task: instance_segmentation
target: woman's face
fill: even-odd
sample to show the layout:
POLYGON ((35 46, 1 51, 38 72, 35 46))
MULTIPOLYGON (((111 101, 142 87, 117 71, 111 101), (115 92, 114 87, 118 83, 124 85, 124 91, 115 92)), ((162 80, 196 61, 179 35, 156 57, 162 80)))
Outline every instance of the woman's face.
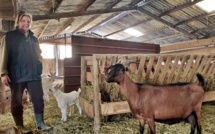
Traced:
POLYGON ((30 28, 31 23, 31 19, 27 16, 23 16, 18 23, 18 26, 20 30, 24 33, 26 33, 30 28))

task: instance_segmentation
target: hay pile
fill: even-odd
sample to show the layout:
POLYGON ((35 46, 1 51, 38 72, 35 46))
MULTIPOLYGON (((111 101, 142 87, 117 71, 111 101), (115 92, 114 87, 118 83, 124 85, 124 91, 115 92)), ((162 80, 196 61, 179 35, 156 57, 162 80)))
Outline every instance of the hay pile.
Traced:
MULTIPOLYGON (((45 120, 46 124, 54 127, 54 130, 48 134, 93 134, 91 133, 100 134, 139 134, 139 124, 137 120, 130 114, 124 114, 112 116, 113 117, 109 120, 105 117, 102 118, 101 125, 101 129, 96 133, 93 129, 93 119, 85 115, 79 116, 78 109, 75 107, 73 107, 75 113, 70 117, 68 117, 68 121, 64 123, 60 121, 61 117, 60 109, 58 107, 55 99, 51 94, 50 99, 50 103, 45 102, 45 120)), ((215 103, 213 104, 207 103, 203 105, 202 112, 202 119, 201 117, 202 125, 202 133, 207 134, 211 134, 215 132, 215 103)), ((189 124, 180 123, 175 125, 170 125, 172 126, 156 123, 156 130, 158 134, 188 134, 190 130, 189 124)), ((31 104, 25 104, 24 117, 24 123, 26 127, 33 130, 35 134, 46 134, 36 129, 36 125, 34 115, 31 104)), ((0 114, 0 131, 6 129, 13 127, 14 123, 10 111, 4 114, 0 114)), ((149 133, 148 129, 144 129, 148 132, 149 133)))

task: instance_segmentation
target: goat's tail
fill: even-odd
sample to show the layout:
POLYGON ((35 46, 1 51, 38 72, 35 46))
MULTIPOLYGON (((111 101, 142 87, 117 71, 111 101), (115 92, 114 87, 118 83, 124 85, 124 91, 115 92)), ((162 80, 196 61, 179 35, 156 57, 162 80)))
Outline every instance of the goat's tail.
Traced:
POLYGON ((80 94, 81 92, 81 88, 79 88, 77 92, 80 94))
POLYGON ((197 73, 196 75, 198 79, 199 83, 197 84, 200 86, 205 90, 203 91, 206 91, 205 86, 205 82, 204 78, 201 74, 197 73))

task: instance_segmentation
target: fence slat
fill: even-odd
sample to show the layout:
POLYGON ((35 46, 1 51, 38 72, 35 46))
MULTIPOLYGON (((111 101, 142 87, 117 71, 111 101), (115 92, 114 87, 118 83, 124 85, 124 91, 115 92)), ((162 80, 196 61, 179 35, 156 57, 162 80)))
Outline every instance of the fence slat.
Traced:
POLYGON ((184 82, 189 78, 187 78, 189 70, 193 62, 193 60, 194 56, 192 55, 191 55, 186 65, 185 66, 184 73, 183 71, 182 79, 179 81, 184 82))
POLYGON ((136 77, 136 82, 140 82, 142 76, 144 72, 144 67, 146 59, 146 57, 144 56, 142 57, 141 57, 138 69, 136 77))
POLYGON ((201 59, 203 57, 198 55, 196 59, 195 64, 191 70, 190 76, 189 76, 187 81, 190 82, 192 81, 192 77, 193 78, 198 67, 201 59))
POLYGON ((174 64, 173 62, 172 65, 171 69, 169 73, 169 76, 167 80, 167 83, 171 83, 172 81, 173 75, 174 77, 175 70, 177 66, 178 62, 180 58, 180 56, 176 56, 174 60, 174 64))
POLYGON ((161 76, 159 80, 159 84, 165 83, 164 82, 164 78, 165 80, 166 73, 169 68, 169 64, 172 58, 172 55, 168 55, 166 62, 165 63, 164 62, 165 66, 161 74, 161 76))
POLYGON ((155 83, 157 82, 158 77, 161 66, 162 66, 163 56, 161 56, 163 55, 159 56, 157 64, 155 70, 152 82, 155 83))
POLYGON ((151 71, 154 63, 155 56, 151 56, 148 63, 147 68, 145 79, 147 82, 149 80, 151 71))
POLYGON ((182 73, 181 74, 182 71, 187 58, 187 56, 183 56, 181 63, 182 64, 179 64, 178 72, 176 77, 175 78, 173 82, 175 82, 179 81, 180 77, 182 73))

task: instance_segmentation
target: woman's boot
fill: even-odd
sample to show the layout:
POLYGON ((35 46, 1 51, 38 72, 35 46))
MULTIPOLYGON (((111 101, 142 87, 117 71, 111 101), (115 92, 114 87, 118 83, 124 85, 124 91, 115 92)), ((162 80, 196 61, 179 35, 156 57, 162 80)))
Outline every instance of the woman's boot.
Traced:
POLYGON ((47 132, 53 129, 53 127, 49 127, 44 124, 44 118, 43 113, 39 114, 35 114, 36 120, 37 128, 43 131, 47 132))

